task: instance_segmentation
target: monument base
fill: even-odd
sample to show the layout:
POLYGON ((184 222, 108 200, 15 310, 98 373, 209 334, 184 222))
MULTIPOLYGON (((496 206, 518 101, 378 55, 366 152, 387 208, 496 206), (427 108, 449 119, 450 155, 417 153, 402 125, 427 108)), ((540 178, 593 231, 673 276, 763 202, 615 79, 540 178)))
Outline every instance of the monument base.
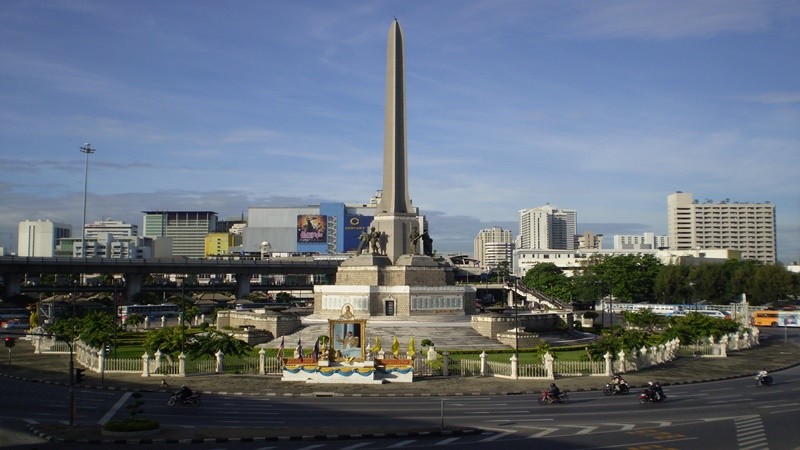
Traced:
POLYGON ((413 382, 413 366, 410 360, 392 361, 387 364, 374 361, 355 362, 351 364, 295 364, 283 366, 282 381, 304 382, 310 384, 382 384, 386 382, 403 382, 408 383, 413 382))

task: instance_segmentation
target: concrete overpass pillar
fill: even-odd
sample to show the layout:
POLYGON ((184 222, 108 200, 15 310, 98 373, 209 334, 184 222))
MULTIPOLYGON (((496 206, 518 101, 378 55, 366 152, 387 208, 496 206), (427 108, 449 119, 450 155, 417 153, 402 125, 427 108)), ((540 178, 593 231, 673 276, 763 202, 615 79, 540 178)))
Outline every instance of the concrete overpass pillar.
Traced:
POLYGON ((141 292, 142 287, 145 276, 144 274, 136 273, 124 273, 125 285, 125 298, 129 301, 134 298, 134 296, 141 292))
POLYGON ((234 274, 236 281, 236 299, 242 299, 247 297, 251 291, 250 280, 253 274, 249 273, 238 273, 234 274))
POLYGON ((3 296, 7 298, 8 296, 22 293, 21 292, 22 281, 24 278, 24 274, 11 272, 12 273, 3 273, 4 286, 3 291, 3 296))

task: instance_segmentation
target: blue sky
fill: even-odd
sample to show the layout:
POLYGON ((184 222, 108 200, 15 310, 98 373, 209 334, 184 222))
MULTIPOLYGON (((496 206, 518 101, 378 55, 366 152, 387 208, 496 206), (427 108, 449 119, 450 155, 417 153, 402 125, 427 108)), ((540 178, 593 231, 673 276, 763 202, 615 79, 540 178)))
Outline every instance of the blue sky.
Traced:
POLYGON ((767 202, 776 204, 779 259, 786 263, 800 259, 800 3, 793 1, 437 1, 433 2, 329 1, 5 1, 0 13, 0 246, 15 249, 18 221, 42 218, 69 223, 79 232, 83 205, 84 155, 77 149, 87 141, 98 150, 90 159, 87 222, 107 217, 141 225, 143 209, 197 209, 218 211, 221 217, 240 216, 249 206, 314 204, 324 201, 364 203, 381 187, 386 39, 390 22, 397 17, 405 33, 410 195, 428 219, 438 252, 472 252, 472 240, 480 229, 495 226, 518 230, 518 210, 547 204, 577 210, 579 231, 613 234, 666 233, 666 197, 674 191, 692 192, 697 199, 767 202))

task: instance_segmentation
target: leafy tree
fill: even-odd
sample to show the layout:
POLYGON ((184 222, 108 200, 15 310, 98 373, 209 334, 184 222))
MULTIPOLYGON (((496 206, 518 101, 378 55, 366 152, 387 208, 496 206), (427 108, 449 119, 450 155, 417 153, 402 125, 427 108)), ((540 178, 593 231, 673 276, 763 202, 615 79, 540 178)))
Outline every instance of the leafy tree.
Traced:
POLYGON ((144 323, 144 317, 140 315, 136 314, 132 314, 128 316, 127 317, 125 323, 125 327, 129 326, 133 326, 135 330, 139 331, 138 330, 139 326, 144 323))
POLYGON ((498 282, 504 282, 510 280, 510 269, 508 261, 502 261, 498 263, 497 272, 497 278, 498 282))
POLYGON ((690 344, 709 336, 713 336, 718 339, 722 335, 738 331, 741 326, 735 321, 724 319, 716 318, 693 312, 689 312, 686 316, 680 316, 671 318, 671 326, 662 334, 662 341, 667 341, 677 337, 682 344, 690 344))
POLYGON ((77 317, 59 318, 49 327, 48 332, 52 334, 56 339, 64 342, 71 343, 79 338, 83 324, 81 319, 77 317))
POLYGON ((102 312, 94 312, 83 317, 81 321, 80 340, 95 348, 104 348, 113 338, 118 330, 118 326, 114 315, 102 312))
POLYGON ((647 333, 653 333, 665 326, 668 322, 667 317, 655 313, 650 309, 644 309, 639 311, 624 311, 622 314, 624 320, 629 325, 644 331, 647 333))
POLYGON ((570 282, 568 278, 561 269, 552 263, 540 263, 527 271, 522 281, 527 286, 538 290, 549 296, 560 298, 566 298, 570 297, 570 282))
POLYGON ((153 353, 160 350, 162 352, 170 355, 180 353, 182 340, 186 338, 182 333, 180 327, 167 327, 149 331, 145 337, 144 344, 146 351, 153 353))
POLYGON ((252 348, 252 346, 225 333, 214 330, 206 333, 195 335, 187 347, 187 352, 190 358, 200 358, 205 356, 214 357, 219 350, 225 355, 236 356, 242 356, 247 354, 252 348))

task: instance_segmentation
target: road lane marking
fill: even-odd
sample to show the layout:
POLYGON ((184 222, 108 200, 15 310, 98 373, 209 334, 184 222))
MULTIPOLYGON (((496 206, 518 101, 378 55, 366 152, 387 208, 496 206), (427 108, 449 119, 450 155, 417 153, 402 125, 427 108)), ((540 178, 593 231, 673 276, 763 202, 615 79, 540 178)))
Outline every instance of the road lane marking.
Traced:
POLYGON ((125 392, 120 398, 98 422, 101 425, 105 425, 116 413, 122 406, 131 396, 133 392, 125 392))
POLYGON ((402 441, 392 445, 391 445, 386 448, 400 448, 413 443, 417 441, 415 440, 405 440, 407 441, 402 441))

